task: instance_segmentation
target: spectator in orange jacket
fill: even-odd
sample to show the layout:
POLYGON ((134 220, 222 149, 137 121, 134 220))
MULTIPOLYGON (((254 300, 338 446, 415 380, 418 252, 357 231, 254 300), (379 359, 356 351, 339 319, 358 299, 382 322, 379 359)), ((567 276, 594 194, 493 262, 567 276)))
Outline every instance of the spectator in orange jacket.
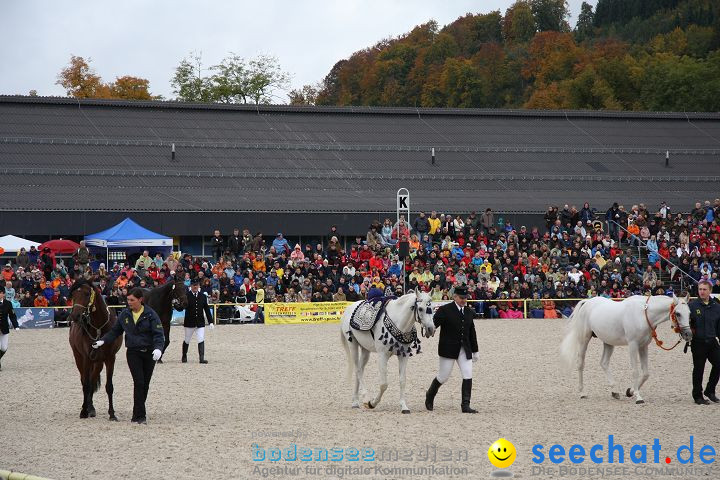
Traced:
POLYGON ((48 301, 45 297, 42 292, 38 292, 36 295, 34 302, 34 306, 37 307, 48 307, 48 301))

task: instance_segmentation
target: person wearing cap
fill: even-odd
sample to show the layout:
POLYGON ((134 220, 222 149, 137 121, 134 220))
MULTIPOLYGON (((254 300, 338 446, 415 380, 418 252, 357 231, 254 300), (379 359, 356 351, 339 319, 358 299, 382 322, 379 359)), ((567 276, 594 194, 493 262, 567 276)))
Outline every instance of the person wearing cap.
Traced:
POLYGON ((272 247, 274 247, 278 256, 284 253, 289 253, 291 249, 289 244, 285 238, 284 238, 282 233, 278 232, 275 238, 272 243, 272 247))
POLYGON ((426 408, 432 412, 434 405, 434 399, 440 386, 449 379, 453 366, 457 362, 462 375, 461 412, 466 413, 478 413, 470 405, 472 386, 472 363, 478 360, 478 346, 473 317, 473 310, 466 305, 468 292, 465 284, 455 287, 453 295, 454 301, 441 306, 434 315, 434 325, 440 329, 440 337, 438 345, 439 363, 439 370, 426 394, 426 408))
POLYGON ((83 273, 87 270, 90 260, 90 254, 89 250, 86 245, 84 240, 79 242, 79 247, 75 254, 76 256, 77 262, 80 266, 81 273, 83 273))
POLYGON ((29 266, 30 262, 29 256, 25 248, 23 246, 18 253, 16 257, 15 262, 16 263, 18 267, 23 267, 21 268, 25 269, 29 266))
POLYGON ((205 328, 205 318, 207 318, 208 324, 208 328, 212 330, 214 327, 214 320, 205 294, 200 291, 200 282, 198 278, 191 280, 191 286, 190 291, 187 296, 188 303, 185 312, 184 322, 185 336, 182 346, 182 352, 181 363, 187 363, 187 354, 193 334, 195 334, 198 342, 199 363, 204 364, 209 363, 205 358, 205 346, 204 342, 205 328))
MULTIPOLYGON (((17 331, 19 330, 19 326, 13 306, 10 301, 5 298, 5 289, 0 287, 0 360, 4 356, 8 349, 8 344, 10 328, 10 323, 12 323, 13 328, 17 331)), ((0 363, 0 371, 2 369, 0 363)))

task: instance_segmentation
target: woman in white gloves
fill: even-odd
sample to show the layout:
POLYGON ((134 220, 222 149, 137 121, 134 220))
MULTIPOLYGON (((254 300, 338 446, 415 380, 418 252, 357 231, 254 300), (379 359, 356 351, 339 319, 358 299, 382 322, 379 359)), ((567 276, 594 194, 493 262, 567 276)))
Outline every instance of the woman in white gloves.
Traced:
POLYGON ((473 319, 474 315, 472 308, 466 305, 468 292, 465 284, 455 287, 453 297, 454 301, 441 306, 434 315, 434 325, 440 329, 440 337, 438 345, 439 363, 439 370, 426 394, 426 408, 432 411, 434 407, 434 399, 440 386, 447 381, 456 362, 460 369, 462 377, 462 386, 461 409, 462 413, 478 413, 470 405, 472 385, 472 364, 478 360, 478 346, 475 328, 473 319))
POLYGON ((134 384, 134 400, 133 413, 131 421, 140 424, 147 424, 145 406, 150 382, 156 361, 161 357, 165 339, 164 333, 161 322, 156 312, 149 307, 143 305, 143 291, 139 288, 134 288, 128 294, 127 298, 128 308, 121 311, 112 329, 99 340, 92 344, 92 348, 98 348, 107 342, 113 342, 120 334, 125 333, 125 344, 127 348, 127 360, 134 384))

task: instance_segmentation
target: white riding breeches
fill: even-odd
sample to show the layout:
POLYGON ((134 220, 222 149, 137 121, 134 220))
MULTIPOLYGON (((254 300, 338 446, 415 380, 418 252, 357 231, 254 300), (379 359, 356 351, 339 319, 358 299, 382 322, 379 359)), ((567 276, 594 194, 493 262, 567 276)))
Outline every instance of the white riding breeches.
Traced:
POLYGON ((472 359, 467 359, 463 346, 461 347, 459 355, 457 359, 446 358, 444 357, 439 357, 439 371, 436 379, 443 385, 449 378, 456 361, 458 365, 463 379, 472 379, 472 359))
POLYGON ((204 342, 204 337, 205 329, 204 327, 200 328, 194 328, 184 327, 185 331, 185 338, 184 342, 187 344, 190 344, 193 335, 194 333, 199 344, 204 342))
POLYGON ((8 348, 9 334, 0 334, 0 351, 7 351, 8 348))

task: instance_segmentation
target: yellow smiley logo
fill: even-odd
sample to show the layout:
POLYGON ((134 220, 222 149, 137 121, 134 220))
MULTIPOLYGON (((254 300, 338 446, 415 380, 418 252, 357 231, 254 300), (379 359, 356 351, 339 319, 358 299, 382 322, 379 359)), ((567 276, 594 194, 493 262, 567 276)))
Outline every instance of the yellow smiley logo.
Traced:
POLYGON ((503 438, 500 438, 491 445, 488 451, 488 457, 490 461, 495 467, 502 468, 506 468, 512 465, 516 458, 516 450, 514 445, 509 441, 503 438))

